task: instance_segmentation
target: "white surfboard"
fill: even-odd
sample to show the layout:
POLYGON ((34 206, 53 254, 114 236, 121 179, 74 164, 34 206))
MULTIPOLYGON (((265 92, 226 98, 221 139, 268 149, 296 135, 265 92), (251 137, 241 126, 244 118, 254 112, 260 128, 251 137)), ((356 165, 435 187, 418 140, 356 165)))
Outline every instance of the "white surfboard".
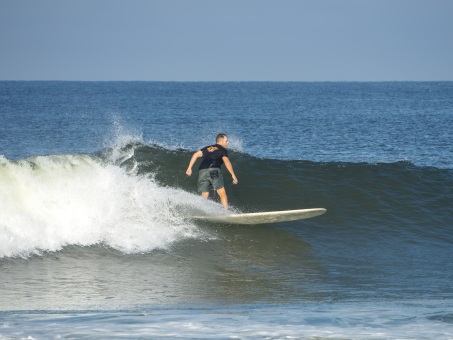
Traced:
POLYGON ((251 213, 221 215, 199 216, 194 216, 190 218, 194 219, 192 220, 231 224, 257 224, 274 223, 292 221, 310 218, 324 214, 327 210, 323 208, 313 208, 309 209, 290 210, 280 211, 275 211, 251 213))

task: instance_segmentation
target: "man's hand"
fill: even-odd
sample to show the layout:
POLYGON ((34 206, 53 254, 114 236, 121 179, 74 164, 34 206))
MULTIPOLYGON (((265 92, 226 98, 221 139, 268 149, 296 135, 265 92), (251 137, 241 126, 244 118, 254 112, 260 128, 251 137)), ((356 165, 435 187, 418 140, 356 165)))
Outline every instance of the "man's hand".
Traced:
POLYGON ((186 174, 189 176, 193 175, 192 174, 192 169, 187 169, 186 174))

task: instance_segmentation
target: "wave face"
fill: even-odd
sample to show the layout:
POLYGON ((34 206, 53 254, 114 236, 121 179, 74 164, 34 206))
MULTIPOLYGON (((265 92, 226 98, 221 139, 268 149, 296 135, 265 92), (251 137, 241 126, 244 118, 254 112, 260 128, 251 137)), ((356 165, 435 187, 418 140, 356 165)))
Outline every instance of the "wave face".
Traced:
MULTIPOLYGON (((13 161, 1 157, 0 166, 1 193, 0 246, 2 257, 24 256, 45 251, 57 251, 68 245, 90 246, 100 244, 128 253, 143 252, 166 247, 176 241, 187 238, 208 237, 186 218, 192 214, 223 213, 214 194, 211 201, 204 201, 196 193, 196 175, 189 178, 184 173, 191 155, 189 151, 180 149, 170 150, 159 146, 134 143, 115 149, 106 150, 96 155, 56 155, 42 156, 13 161)), ((327 208, 327 214, 305 223, 328 226, 330 236, 347 233, 352 235, 351 243, 359 234, 368 239, 387 241, 397 236, 403 242, 417 242, 447 245, 453 241, 451 233, 453 210, 453 171, 418 167, 406 162, 387 164, 322 163, 261 159, 233 151, 229 153, 240 182, 237 186, 232 185, 226 172, 226 187, 232 209, 247 212, 322 207, 327 208)))
MULTIPOLYGON (((397 221, 403 224, 418 225, 429 222, 433 226, 443 229, 450 227, 453 210, 451 203, 453 196, 453 171, 426 167, 418 167, 408 162, 400 162, 387 164, 347 163, 322 163, 303 161, 293 161, 262 159, 232 151, 230 156, 240 181, 238 186, 231 185, 226 169, 226 185, 230 200, 234 206, 243 211, 295 209, 306 207, 324 207, 329 210, 325 217, 330 223, 338 224, 347 221, 367 225, 373 222, 386 224, 386 221, 397 221)), ((169 150, 155 146, 137 145, 135 152, 135 159, 139 164, 139 173, 144 175, 155 174, 155 180, 162 185, 182 189, 186 191, 194 191, 196 187, 196 176, 189 179, 183 174, 192 153, 184 150, 169 150)))
MULTIPOLYGON (((163 247, 181 238, 200 237, 197 227, 187 221, 187 216, 196 213, 222 213, 214 194, 211 201, 205 202, 196 195, 196 174, 189 179, 184 172, 192 152, 184 150, 170 150, 157 146, 130 143, 121 150, 107 150, 97 155, 48 155, 13 161, 2 158, 0 165, 2 187, 1 198, 2 208, 0 225, 2 232, 1 256, 20 256, 41 251, 56 251, 67 245, 87 246, 101 244, 126 252, 144 252, 163 247)), ((370 237, 387 238, 401 233, 409 239, 435 240, 445 242, 453 242, 450 231, 453 212, 453 175, 451 170, 418 167, 406 162, 386 164, 322 163, 261 159, 233 151, 229 153, 241 183, 236 186, 230 184, 228 172, 226 186, 232 208, 245 212, 324 207, 329 212, 321 218, 323 223, 351 230, 359 230, 370 237)))

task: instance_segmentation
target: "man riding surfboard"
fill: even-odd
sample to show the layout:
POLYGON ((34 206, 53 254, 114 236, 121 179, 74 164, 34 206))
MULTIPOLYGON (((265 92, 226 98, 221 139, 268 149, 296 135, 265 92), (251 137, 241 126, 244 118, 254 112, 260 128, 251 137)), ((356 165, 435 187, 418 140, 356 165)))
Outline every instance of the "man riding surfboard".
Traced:
POLYGON ((216 140, 216 144, 204 147, 193 154, 186 172, 188 176, 192 176, 192 168, 198 158, 203 158, 199 168, 198 187, 198 191, 206 200, 209 196, 209 191, 211 187, 216 191, 220 198, 221 203, 225 209, 228 209, 228 199, 224 185, 223 175, 221 170, 221 166, 223 163, 231 175, 233 180, 233 184, 237 184, 238 182, 234 172, 233 167, 228 157, 227 149, 229 143, 227 135, 222 133, 217 135, 216 140))

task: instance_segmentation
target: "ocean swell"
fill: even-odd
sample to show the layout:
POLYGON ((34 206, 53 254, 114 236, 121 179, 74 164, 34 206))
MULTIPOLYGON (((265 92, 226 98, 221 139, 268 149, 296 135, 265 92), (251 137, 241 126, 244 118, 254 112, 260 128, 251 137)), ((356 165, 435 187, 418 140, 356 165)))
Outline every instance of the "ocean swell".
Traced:
MULTIPOLYGON (((187 178, 185 171, 192 152, 184 149, 172 149, 135 142, 117 148, 104 150, 95 155, 48 155, 13 161, 0 158, 0 257, 26 256, 44 251, 58 251, 68 245, 90 246, 100 244, 128 253, 144 252, 166 247, 181 239, 207 236, 187 218, 194 214, 224 213, 214 192, 209 201, 202 200, 196 192, 196 175, 187 178)), ((287 161, 256 158, 233 150, 229 155, 239 179, 239 185, 233 185, 229 174, 225 170, 225 183, 232 209, 248 212, 322 207, 327 209, 327 214, 304 222, 305 227, 315 227, 321 238, 331 237, 333 242, 338 235, 347 235, 349 243, 380 239, 381 247, 396 239, 405 244, 424 242, 446 249, 453 241, 451 233, 453 210, 453 172, 449 170, 415 166, 407 162, 370 164, 364 163, 320 163, 304 161, 287 161)))

